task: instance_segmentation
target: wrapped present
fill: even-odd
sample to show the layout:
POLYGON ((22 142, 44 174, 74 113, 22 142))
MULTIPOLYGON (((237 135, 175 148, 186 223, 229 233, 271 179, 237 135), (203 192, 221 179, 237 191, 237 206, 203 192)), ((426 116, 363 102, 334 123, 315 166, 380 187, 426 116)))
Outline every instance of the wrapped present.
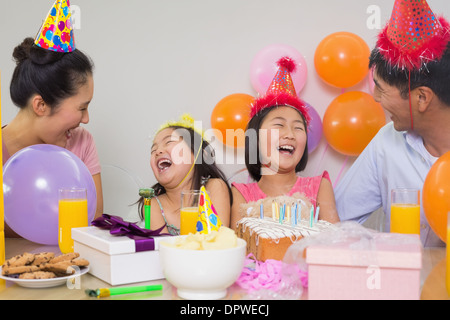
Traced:
POLYGON ((302 240, 290 246, 283 261, 291 263, 294 261, 308 270, 308 298, 312 300, 407 300, 415 300, 420 298, 420 272, 422 264, 422 245, 418 235, 375 232, 360 225, 355 222, 342 222, 337 228, 302 240))
POLYGON ((112 285, 116 285, 160 279, 164 278, 159 259, 159 242, 171 235, 161 233, 162 228, 155 230, 149 230, 140 228, 136 224, 127 222, 119 217, 105 214, 92 222, 92 226, 72 229, 72 237, 74 240, 74 251, 79 252, 81 256, 90 261, 90 273, 104 281, 112 285))
POLYGON ((214 230, 217 231, 222 225, 221 221, 218 215, 204 186, 202 186, 200 191, 199 208, 199 218, 197 222, 197 226, 196 228, 197 232, 204 233, 209 233, 214 230))

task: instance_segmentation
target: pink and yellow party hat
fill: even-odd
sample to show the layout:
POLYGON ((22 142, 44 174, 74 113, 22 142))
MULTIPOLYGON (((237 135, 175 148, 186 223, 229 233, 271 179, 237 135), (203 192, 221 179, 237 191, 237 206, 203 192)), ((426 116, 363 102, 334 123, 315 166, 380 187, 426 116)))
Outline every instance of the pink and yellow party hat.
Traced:
POLYGON ((35 39, 35 44, 40 47, 49 50, 57 52, 71 52, 75 50, 75 46, 73 28, 72 24, 70 4, 69 0, 57 0, 52 7, 49 12, 35 39))
POLYGON ((214 230, 218 231, 222 224, 220 219, 218 215, 204 186, 202 186, 200 190, 199 211, 199 218, 197 223, 196 231, 202 234, 207 234, 214 230))

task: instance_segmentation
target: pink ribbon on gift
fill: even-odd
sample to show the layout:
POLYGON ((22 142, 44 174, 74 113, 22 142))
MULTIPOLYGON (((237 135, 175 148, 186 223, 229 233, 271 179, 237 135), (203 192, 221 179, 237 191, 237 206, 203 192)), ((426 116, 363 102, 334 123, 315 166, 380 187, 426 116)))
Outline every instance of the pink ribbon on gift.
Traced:
MULTIPOLYGON (((256 260, 253 254, 249 254, 246 258, 243 270, 240 276, 236 282, 240 287, 246 290, 250 293, 261 290, 279 291, 284 281, 289 281, 283 274, 283 267, 286 265, 281 261, 268 259, 264 262, 256 260)), ((307 272, 300 269, 301 268, 296 268, 295 272, 298 273, 298 278, 305 289, 308 285, 308 277, 307 272)))
POLYGON ((139 227, 134 223, 124 221, 121 217, 104 214, 102 216, 92 221, 92 225, 104 229, 108 229, 112 235, 119 236, 126 236, 135 241, 135 252, 146 251, 150 251, 155 250, 154 237, 170 235, 165 233, 161 235, 161 231, 164 229, 165 225, 158 229, 154 230, 143 229, 139 227))

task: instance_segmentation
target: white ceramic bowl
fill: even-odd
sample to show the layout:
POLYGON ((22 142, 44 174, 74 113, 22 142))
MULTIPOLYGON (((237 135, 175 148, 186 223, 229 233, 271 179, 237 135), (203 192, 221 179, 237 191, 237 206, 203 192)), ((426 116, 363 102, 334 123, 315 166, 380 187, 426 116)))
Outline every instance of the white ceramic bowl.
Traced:
MULTIPOLYGON (((246 252, 246 242, 242 239, 238 238, 238 244, 235 248, 219 250, 188 250, 169 247, 160 242, 160 260, 163 272, 168 282, 177 288, 177 293, 180 298, 194 300, 205 300, 220 299, 225 297, 227 293, 227 288, 233 284, 239 277, 243 269, 246 252)), ((176 241, 176 237, 166 239, 170 242, 176 241)))

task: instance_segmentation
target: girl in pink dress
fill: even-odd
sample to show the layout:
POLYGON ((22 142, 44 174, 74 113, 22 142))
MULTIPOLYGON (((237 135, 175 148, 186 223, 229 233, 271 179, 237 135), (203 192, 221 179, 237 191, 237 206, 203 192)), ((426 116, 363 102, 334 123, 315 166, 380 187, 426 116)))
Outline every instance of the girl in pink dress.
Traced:
POLYGON ((336 210, 334 194, 328 173, 324 171, 322 175, 315 177, 301 177, 296 174, 305 169, 308 159, 307 136, 307 128, 309 117, 306 104, 297 97, 290 75, 295 69, 295 63, 289 58, 282 58, 278 63, 279 69, 266 95, 258 99, 252 104, 251 119, 248 124, 246 132, 245 161, 248 172, 255 182, 246 184, 232 183, 233 202, 230 227, 235 228, 237 223, 242 217, 240 205, 270 197, 301 195, 309 200, 316 209, 320 205, 319 219, 334 223, 340 221, 336 210))

